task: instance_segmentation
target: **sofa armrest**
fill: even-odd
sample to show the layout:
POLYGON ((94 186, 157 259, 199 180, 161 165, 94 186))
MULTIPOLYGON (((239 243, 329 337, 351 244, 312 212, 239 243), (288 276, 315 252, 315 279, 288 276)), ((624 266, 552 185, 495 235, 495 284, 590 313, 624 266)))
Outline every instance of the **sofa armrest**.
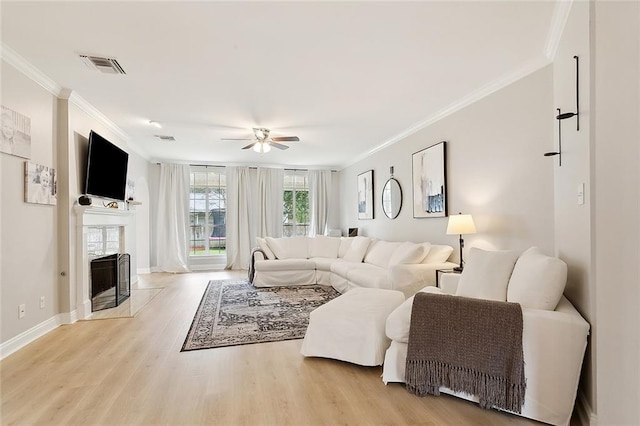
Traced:
POLYGON ((393 285, 392 289, 401 291, 405 294, 405 298, 413 295, 422 288, 429 286, 435 286, 435 271, 438 269, 450 269, 458 265, 450 262, 444 262, 442 263, 416 264, 403 264, 392 266, 388 271, 389 277, 393 285))
POLYGON ((525 374, 527 378, 527 399, 547 402, 535 408, 548 419, 554 417, 553 424, 568 424, 576 397, 577 389, 590 326, 567 299, 563 297, 555 311, 523 309, 523 350, 525 357, 525 374), (536 380, 528 379, 535 376, 536 380))
POLYGON ((253 255, 254 257, 254 261, 266 260, 266 258, 263 252, 261 251, 254 251, 253 255))

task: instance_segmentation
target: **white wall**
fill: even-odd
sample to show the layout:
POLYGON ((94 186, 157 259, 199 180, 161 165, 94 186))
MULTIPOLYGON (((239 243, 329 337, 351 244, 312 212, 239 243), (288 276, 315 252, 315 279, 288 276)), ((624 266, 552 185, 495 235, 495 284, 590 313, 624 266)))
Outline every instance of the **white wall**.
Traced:
POLYGON ((596 293, 597 344, 595 350, 597 365, 597 421, 603 425, 640 425, 640 381, 638 364, 640 360, 640 226, 640 184, 640 2, 596 1, 593 7, 595 42, 593 48, 594 60, 594 141, 595 159, 593 171, 595 178, 594 245, 596 293))
MULTIPOLYGON (((591 130, 593 120, 590 83, 591 79, 590 6, 589 2, 574 2, 563 32, 554 61, 554 108, 561 108, 562 112, 576 112, 576 67, 575 54, 579 57, 579 80, 580 96, 579 117, 580 131, 576 130, 577 118, 562 120, 562 167, 554 161, 555 235, 556 254, 568 264, 568 276, 565 294, 592 326, 591 335, 583 366, 581 390, 590 406, 594 408, 595 390, 595 359, 592 355, 596 338, 595 315, 595 286, 592 256, 592 206, 596 203, 593 197, 591 165, 592 153, 591 142, 593 134, 591 130), (579 204, 577 196, 578 188, 584 183, 584 204, 579 204)), ((558 120, 554 120, 555 150, 558 146, 558 120)))
POLYGON ((55 167, 58 177, 58 206, 28 204, 24 202, 24 159, 0 153, 1 198, 0 231, 2 237, 0 244, 1 337, 4 350, 11 351, 62 322, 73 321, 76 304, 76 237, 74 205, 81 191, 89 130, 94 129, 130 153, 128 177, 137 183, 136 195, 144 203, 136 208, 137 228, 137 243, 136 258, 138 268, 148 269, 150 253, 149 244, 149 163, 132 151, 99 120, 59 94, 54 94, 30 79, 3 60, 1 66, 2 104, 31 118, 31 162, 55 167), (18 320, 18 304, 26 304, 26 317, 18 320), (39 309, 39 298, 45 296, 45 308, 39 309))
MULTIPOLYGON (((1 341, 4 342, 33 327, 55 316, 59 312, 57 277, 57 210, 56 206, 29 204, 24 202, 24 159, 0 152, 0 168, 1 182, 0 201, 2 238, 0 242, 2 256, 0 260, 1 266, 1 341), (26 317, 18 319, 18 304, 26 304, 26 317), (40 296, 45 296, 45 309, 38 308, 40 296)), ((29 161, 56 168, 56 153, 54 147, 56 127, 56 99, 51 94, 2 60, 1 77, 1 104, 31 118, 31 157, 29 161)))
POLYGON ((553 254, 553 193, 552 160, 542 154, 553 149, 552 90, 552 68, 548 66, 467 107, 341 171, 341 226, 344 232, 348 227, 359 227, 361 234, 389 240, 427 241, 452 245, 457 250, 459 237, 446 235, 447 218, 414 219, 412 211, 412 153, 444 140, 447 144, 447 182, 449 214, 472 213, 478 233, 465 237, 466 247, 475 246, 496 249, 511 249, 521 251, 533 245, 539 246, 548 254, 553 254), (356 175, 370 169, 374 169, 374 220, 357 220, 356 175), (394 221, 385 217, 381 207, 381 191, 389 175, 389 166, 395 166, 394 175, 402 187, 403 203, 400 215, 394 221))

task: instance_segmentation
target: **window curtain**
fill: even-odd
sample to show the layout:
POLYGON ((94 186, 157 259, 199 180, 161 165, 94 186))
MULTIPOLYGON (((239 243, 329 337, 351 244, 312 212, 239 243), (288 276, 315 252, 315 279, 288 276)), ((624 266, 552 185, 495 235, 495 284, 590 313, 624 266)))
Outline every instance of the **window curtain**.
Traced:
POLYGON ((332 181, 332 175, 330 170, 309 170, 309 177, 310 221, 309 236, 321 235, 325 235, 327 229, 332 181))
POLYGON ((252 249, 256 242, 256 235, 254 218, 256 209, 255 200, 253 194, 253 187, 255 183, 255 170, 251 170, 247 167, 234 167, 227 167, 227 238, 226 245, 227 260, 226 269, 248 269, 252 249))
POLYGON ((159 199, 158 208, 158 225, 156 233, 157 253, 157 265, 160 270, 167 272, 189 272, 188 263, 189 241, 188 233, 189 225, 189 166, 177 164, 161 164, 160 173, 159 199))
POLYGON ((262 168, 257 168, 257 189, 258 193, 257 206, 257 237, 281 237, 283 226, 283 203, 284 181, 284 169, 262 168))

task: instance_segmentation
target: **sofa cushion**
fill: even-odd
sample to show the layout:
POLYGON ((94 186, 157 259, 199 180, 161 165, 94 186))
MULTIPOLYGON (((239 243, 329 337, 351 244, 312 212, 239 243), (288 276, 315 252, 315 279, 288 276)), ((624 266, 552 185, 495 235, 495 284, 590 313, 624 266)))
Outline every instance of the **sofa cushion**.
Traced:
POLYGON ((547 256, 537 247, 532 247, 521 254, 516 263, 508 285, 507 294, 507 301, 518 303, 524 308, 554 310, 561 298, 566 284, 567 274, 567 264, 558 258, 547 256))
POLYGON ((379 240, 371 245, 364 258, 365 263, 373 264, 382 268, 388 268, 390 260, 395 251, 403 244, 399 242, 391 242, 379 240))
POLYGON ((338 257, 343 259, 345 255, 348 251, 354 239, 353 237, 342 237, 340 240, 340 244, 338 252, 338 257))
POLYGON ((316 268, 315 267, 316 270, 327 271, 331 271, 331 266, 333 263, 340 262, 344 262, 343 260, 334 258, 320 257, 312 257, 308 260, 315 262, 316 268))
POLYGON ((257 238, 257 242, 259 247, 263 252, 268 260, 272 260, 276 258, 275 254, 273 252, 268 245, 265 239, 263 238, 257 238))
POLYGON ((347 274, 347 279, 352 283, 361 287, 385 289, 392 289, 393 284, 386 269, 381 268, 370 264, 364 264, 369 266, 367 267, 350 269, 347 274))
POLYGON ((339 276, 346 278, 349 270, 355 267, 359 267, 365 264, 359 263, 361 264, 354 264, 353 262, 349 262, 344 260, 340 261, 334 261, 330 266, 330 271, 339 276))
POLYGON ((343 257, 345 261, 360 263, 363 261, 371 240, 369 237, 358 236, 354 237, 349 248, 343 257))
POLYGON ((447 261, 453 251, 453 247, 446 245, 436 245, 430 244, 428 253, 426 255, 422 263, 442 263, 447 261))
POLYGON ((396 248, 388 262, 389 267, 395 266, 401 264, 417 264, 421 263, 427 253, 427 249, 424 245, 411 242, 405 242, 396 248))
POLYGON ((477 248, 471 248, 462 274, 460 277, 456 295, 460 296, 501 301, 506 301, 507 295, 507 287, 517 258, 517 254, 511 251, 487 251, 477 248))
POLYGON ((254 262, 256 271, 298 271, 315 270, 315 262, 307 259, 281 259, 277 261, 262 260, 254 262))
POLYGON ((266 237, 265 239, 268 245, 278 259, 291 259, 295 258, 300 259, 304 259, 308 258, 308 237, 298 237, 278 238, 266 237))
POLYGON ((308 254, 309 258, 316 257, 337 258, 340 245, 340 238, 321 236, 316 236, 312 238, 309 238, 308 242, 309 250, 308 254))

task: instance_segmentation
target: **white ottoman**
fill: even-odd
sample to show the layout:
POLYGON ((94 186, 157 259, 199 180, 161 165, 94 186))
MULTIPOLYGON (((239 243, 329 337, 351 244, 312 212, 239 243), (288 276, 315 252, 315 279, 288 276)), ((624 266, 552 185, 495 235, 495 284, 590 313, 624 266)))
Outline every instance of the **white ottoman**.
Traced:
POLYGON ((367 288, 356 288, 319 307, 311 312, 308 326, 301 350, 302 355, 307 356, 331 358, 366 366, 383 365, 384 355, 391 342, 385 334, 385 325, 388 315, 406 299, 401 291, 367 288))

